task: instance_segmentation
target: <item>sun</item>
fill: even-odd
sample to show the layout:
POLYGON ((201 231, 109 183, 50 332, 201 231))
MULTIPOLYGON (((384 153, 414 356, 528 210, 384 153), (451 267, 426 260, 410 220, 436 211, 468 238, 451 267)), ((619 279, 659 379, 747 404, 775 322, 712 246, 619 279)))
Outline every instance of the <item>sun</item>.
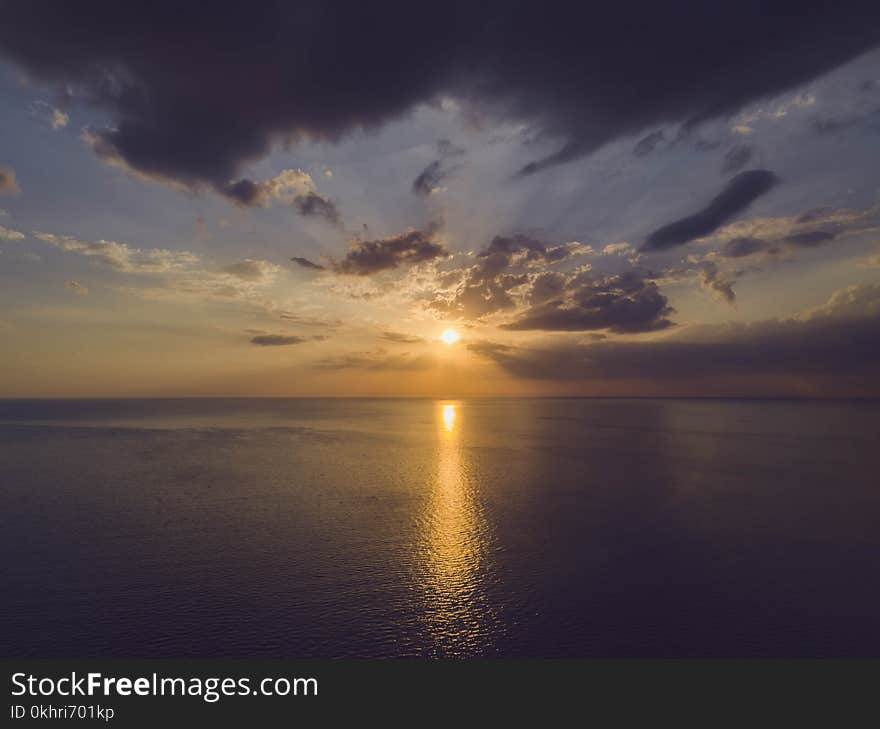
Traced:
POLYGON ((446 344, 451 345, 458 341, 460 337, 459 333, 455 329, 449 328, 444 330, 440 336, 440 340, 446 344))

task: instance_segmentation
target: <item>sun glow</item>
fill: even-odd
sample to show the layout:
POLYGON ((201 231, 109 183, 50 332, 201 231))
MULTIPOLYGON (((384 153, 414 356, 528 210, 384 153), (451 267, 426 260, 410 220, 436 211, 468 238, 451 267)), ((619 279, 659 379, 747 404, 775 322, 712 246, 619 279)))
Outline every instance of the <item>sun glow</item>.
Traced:
POLYGON ((454 344, 456 342, 460 339, 459 333, 455 329, 449 328, 444 330, 440 337, 441 341, 448 345, 454 344))

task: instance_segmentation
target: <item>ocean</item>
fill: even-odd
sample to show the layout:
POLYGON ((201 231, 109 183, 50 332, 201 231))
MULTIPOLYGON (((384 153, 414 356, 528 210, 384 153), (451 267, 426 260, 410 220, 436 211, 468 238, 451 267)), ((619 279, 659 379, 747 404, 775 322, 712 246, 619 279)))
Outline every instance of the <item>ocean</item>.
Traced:
POLYGON ((880 655, 880 402, 798 401, 548 399, 425 400, 365 399, 184 399, 132 400, 0 401, 0 573, 0 655, 7 657, 437 657, 784 657, 880 655))

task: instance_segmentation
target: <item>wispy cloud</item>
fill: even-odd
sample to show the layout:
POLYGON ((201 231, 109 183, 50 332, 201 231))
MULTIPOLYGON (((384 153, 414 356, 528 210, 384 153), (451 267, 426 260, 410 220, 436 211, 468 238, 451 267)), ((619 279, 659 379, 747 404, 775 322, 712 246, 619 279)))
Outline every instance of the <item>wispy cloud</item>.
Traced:
POLYGON ((38 100, 31 103, 29 108, 31 114, 42 122, 48 125, 54 130, 60 130, 67 126, 69 122, 69 115, 63 111, 42 100, 38 100))
POLYGON ((409 353, 390 354, 382 349, 370 352, 359 352, 323 359, 314 364, 315 368, 321 370, 332 370, 359 369, 377 371, 407 371, 428 369, 434 365, 434 359, 428 354, 413 355, 409 353))
POLYGON ((413 344, 421 342, 425 340, 421 337, 393 331, 385 331, 379 336, 383 340, 398 344, 413 344))
POLYGON ((127 273, 157 273, 187 269, 199 262, 199 257, 192 252, 153 248, 144 249, 132 247, 124 243, 109 240, 83 241, 71 236, 40 232, 34 232, 33 237, 61 250, 92 258, 101 263, 127 273))
POLYGON ((250 342, 255 345, 262 346, 286 346, 305 343, 308 339, 302 337, 289 335, 257 335, 251 338, 250 342))
POLYGON ((22 240, 26 237, 24 233, 15 230, 0 226, 0 239, 11 240, 22 240))
POLYGON ((245 259, 245 260, 227 265, 221 268, 221 272, 248 281, 261 281, 275 276, 282 270, 280 266, 264 260, 245 259))

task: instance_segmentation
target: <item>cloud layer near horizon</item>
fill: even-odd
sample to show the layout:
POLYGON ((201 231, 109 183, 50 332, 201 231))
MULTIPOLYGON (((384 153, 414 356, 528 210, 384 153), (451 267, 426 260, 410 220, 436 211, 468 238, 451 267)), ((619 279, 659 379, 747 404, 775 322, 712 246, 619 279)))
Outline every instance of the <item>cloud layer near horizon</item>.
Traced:
MULTIPOLYGON (((633 380, 653 383, 661 387, 664 382, 711 377, 716 379, 771 376, 841 378, 840 385, 845 386, 847 377, 862 378, 859 383, 876 382, 880 369, 880 285, 861 285, 836 292, 825 305, 796 317, 741 324, 694 326, 675 335, 656 340, 602 340, 598 341, 568 340, 544 347, 523 347, 484 341, 469 344, 471 351, 494 362, 511 375, 519 378, 541 380, 633 380)), ((880 395, 880 388, 874 386, 873 392, 880 395)))

